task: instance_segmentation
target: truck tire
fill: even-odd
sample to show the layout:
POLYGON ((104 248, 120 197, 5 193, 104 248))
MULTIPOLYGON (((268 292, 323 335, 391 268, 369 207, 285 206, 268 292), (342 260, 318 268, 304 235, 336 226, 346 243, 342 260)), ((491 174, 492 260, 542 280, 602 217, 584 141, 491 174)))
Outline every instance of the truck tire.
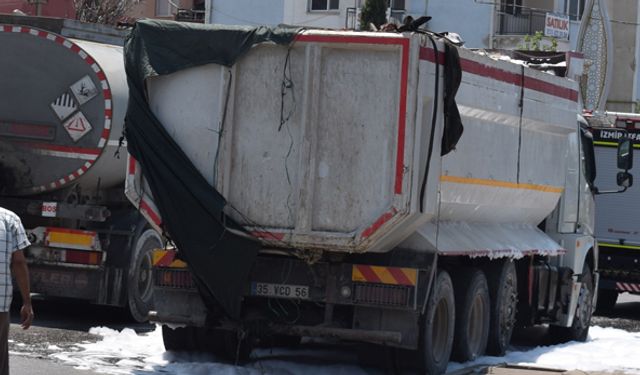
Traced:
POLYGON ((455 324, 455 331, 452 355, 453 359, 460 362, 470 361, 484 354, 487 346, 490 321, 490 297, 486 277, 481 270, 473 268, 468 270, 463 270, 454 278, 455 306, 456 313, 455 324))
POLYGON ((170 351, 190 351, 197 350, 196 329, 192 327, 185 327, 171 328, 163 324, 162 329, 162 334, 165 350, 170 351))
POLYGON ((127 297, 129 312, 132 318, 138 322, 144 322, 148 320, 148 314, 153 306, 153 288, 151 251, 163 246, 162 240, 159 234, 153 229, 145 229, 136 240, 134 245, 128 272, 127 285, 127 297))
POLYGON ((572 341, 586 341, 588 334, 590 322, 593 311, 593 299, 594 289, 592 276, 590 267, 585 264, 583 271, 582 283, 575 315, 572 326, 568 327, 563 327, 552 325, 549 326, 549 332, 551 337, 554 342, 561 343, 572 341))
POLYGON ((222 360, 236 365, 246 363, 249 359, 252 349, 253 349, 251 340, 247 337, 241 338, 238 330, 227 330, 211 328, 203 328, 199 330, 198 341, 198 350, 212 354, 222 360))
POLYGON ((490 299, 490 315, 489 334, 487 346, 487 354, 498 356, 503 356, 511 340, 512 335, 516 320, 517 292, 517 276, 514 262, 509 259, 492 261, 486 269, 485 276, 486 274, 489 289, 490 299))
POLYGON ((446 271, 439 271, 423 317, 422 328, 422 337, 418 351, 422 368, 427 374, 434 375, 443 374, 446 370, 451 353, 453 342, 455 318, 455 304, 453 286, 450 276, 446 271))
POLYGON ((611 311, 615 307, 617 300, 618 296, 618 292, 616 290, 606 289, 598 289, 598 297, 596 307, 596 313, 606 313, 611 311))
POLYGON ((240 340, 237 331, 233 331, 201 327, 190 327, 192 326, 172 328, 162 325, 162 333, 164 345, 167 351, 192 351, 213 354, 221 360, 231 363, 238 364, 244 363, 249 359, 251 351, 250 340, 246 339, 240 340))

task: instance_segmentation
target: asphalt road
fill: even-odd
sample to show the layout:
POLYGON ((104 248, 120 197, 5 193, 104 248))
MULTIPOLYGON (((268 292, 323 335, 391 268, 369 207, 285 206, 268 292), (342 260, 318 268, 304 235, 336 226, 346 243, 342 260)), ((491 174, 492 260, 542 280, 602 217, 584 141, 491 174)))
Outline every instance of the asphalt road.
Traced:
POLYGON ((594 316, 592 319, 592 325, 596 325, 604 327, 612 327, 634 332, 640 332, 640 296, 625 293, 620 295, 614 310, 611 312, 601 316, 594 316))
POLYGON ((19 307, 17 302, 12 307, 9 339, 10 359, 10 375, 91 375, 99 373, 88 370, 77 370, 67 365, 55 362, 49 355, 59 352, 61 347, 65 351, 71 349, 74 344, 84 342, 94 342, 100 338, 87 332, 90 328, 100 326, 121 330, 128 327, 140 332, 150 331, 156 328, 150 324, 134 323, 129 316, 120 309, 65 300, 47 301, 42 301, 35 298, 34 303, 35 320, 32 327, 27 330, 22 330, 19 325, 19 307))
POLYGON ((55 363, 52 360, 12 355, 10 358, 10 374, 13 375, 89 375, 100 374, 90 370, 78 370, 68 366, 55 363))
MULTIPOLYGON (((29 330, 23 330, 18 326, 19 318, 17 308, 12 309, 12 321, 10 335, 10 363, 12 375, 91 375, 99 373, 88 370, 76 370, 69 366, 57 362, 49 356, 61 350, 71 350, 73 344, 84 342, 95 342, 99 338, 87 332, 91 327, 102 326, 120 330, 126 327, 134 329, 139 332, 154 330, 154 325, 133 323, 127 315, 118 309, 61 300, 57 301, 36 301, 34 307, 36 317, 34 324, 29 330)), ((595 316, 591 324, 603 327, 613 327, 636 332, 640 331, 640 296, 621 295, 615 309, 606 316, 595 316)), ((513 342, 516 347, 522 348, 546 343, 546 331, 543 327, 520 332, 513 342)))

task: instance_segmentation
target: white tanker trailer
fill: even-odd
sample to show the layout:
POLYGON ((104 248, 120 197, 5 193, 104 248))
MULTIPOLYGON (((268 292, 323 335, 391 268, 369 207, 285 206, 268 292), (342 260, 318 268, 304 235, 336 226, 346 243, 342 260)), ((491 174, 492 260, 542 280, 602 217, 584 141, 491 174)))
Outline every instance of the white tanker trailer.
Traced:
POLYGON ((69 30, 102 41, 108 28, 66 20, 2 15, 0 19, 0 88, 2 92, 0 103, 0 204, 15 211, 22 219, 33 245, 26 250, 30 271, 32 291, 45 296, 78 298, 95 303, 129 307, 135 320, 145 320, 152 301, 148 251, 161 244, 160 236, 150 228, 123 195, 126 157, 115 157, 119 142, 128 98, 121 46, 69 38, 61 35, 69 30))
MULTIPOLYGON (((154 253, 156 310, 151 313, 152 321, 188 327, 162 330, 167 349, 206 350, 233 357, 245 353, 253 342, 282 335, 327 337, 376 343, 399 348, 430 374, 443 373, 450 358, 464 362, 487 352, 498 356, 506 351, 514 325, 551 324, 552 333, 563 339, 586 340, 595 295, 597 251, 593 236, 594 177, 593 144, 587 129, 578 122, 578 85, 573 81, 454 46, 443 39, 424 33, 376 33, 182 26, 143 20, 136 25, 124 49, 133 106, 129 107, 127 127, 130 160, 127 194, 156 227, 165 229, 178 248, 154 253), (199 51, 185 52, 189 37, 201 41, 199 51)), ((619 166, 629 169, 622 155, 619 166)), ((629 182, 624 171, 619 183, 629 182)))

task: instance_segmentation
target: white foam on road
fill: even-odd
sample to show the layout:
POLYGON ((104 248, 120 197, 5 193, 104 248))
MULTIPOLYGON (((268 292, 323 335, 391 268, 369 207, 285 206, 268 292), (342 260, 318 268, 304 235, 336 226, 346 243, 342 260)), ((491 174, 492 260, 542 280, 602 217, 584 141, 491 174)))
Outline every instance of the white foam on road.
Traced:
MULTIPOLYGON (((81 350, 51 354, 53 357, 77 368, 88 369, 109 374, 124 374, 139 375, 145 373, 163 375, 259 375, 273 374, 292 375, 296 374, 315 375, 343 374, 356 375, 371 375, 384 374, 383 370, 366 369, 350 363, 355 363, 355 358, 335 352, 312 349, 290 350, 281 349, 253 351, 252 356, 254 360, 248 365, 241 367, 216 362, 216 358, 206 355, 193 355, 168 352, 164 350, 160 327, 151 333, 137 335, 131 328, 117 331, 106 328, 92 328, 90 332, 103 337, 99 342, 87 344, 81 343, 76 346, 81 350)), ((570 370, 595 371, 623 371, 628 374, 640 374, 640 334, 612 328, 591 327, 588 341, 584 343, 573 342, 560 345, 538 347, 522 351, 509 351, 505 357, 482 357, 473 362, 462 364, 450 363, 449 371, 476 364, 496 364, 505 363, 537 366, 570 370)))
POLYGON ((497 364, 504 363, 528 365, 569 370, 594 371, 622 371, 628 374, 640 374, 640 333, 611 328, 591 327, 588 341, 583 343, 573 342, 559 345, 538 347, 525 351, 509 351, 505 357, 482 357, 473 362, 469 362, 464 365, 453 363, 449 366, 449 371, 476 364, 497 364))
POLYGON ((51 356, 79 369, 89 369, 107 374, 124 374, 139 375, 143 373, 169 375, 265 375, 269 374, 294 375, 300 374, 311 375, 378 375, 384 372, 367 370, 354 365, 339 363, 343 362, 355 362, 355 358, 346 358, 332 351, 314 350, 263 349, 252 352, 252 362, 243 367, 217 362, 215 357, 203 354, 174 353, 165 351, 160 326, 150 333, 137 335, 131 328, 120 331, 100 327, 91 329, 90 333, 102 336, 102 340, 92 344, 76 344, 82 350, 72 352, 56 353, 51 356), (294 356, 303 360, 293 360, 294 356))

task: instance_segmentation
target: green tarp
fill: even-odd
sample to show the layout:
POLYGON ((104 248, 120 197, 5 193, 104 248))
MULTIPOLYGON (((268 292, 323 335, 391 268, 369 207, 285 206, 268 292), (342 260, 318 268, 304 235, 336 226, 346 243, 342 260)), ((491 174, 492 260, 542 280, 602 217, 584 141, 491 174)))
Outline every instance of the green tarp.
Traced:
MULTIPOLYGON (((125 66, 129 88, 129 102, 125 123, 125 129, 129 153, 138 160, 162 216, 164 229, 179 249, 183 258, 189 265, 206 305, 215 312, 223 312, 233 318, 239 318, 241 297, 246 286, 249 271, 261 244, 247 236, 240 235, 228 229, 240 229, 238 225, 223 212, 226 203, 224 197, 206 181, 151 111, 147 99, 145 81, 152 76, 168 74, 187 68, 213 63, 230 66, 254 45, 267 42, 289 45, 300 30, 293 28, 246 27, 190 24, 167 21, 144 20, 137 22, 125 44, 125 66)), ((189 124, 184 123, 184 131, 189 131, 189 124)))

